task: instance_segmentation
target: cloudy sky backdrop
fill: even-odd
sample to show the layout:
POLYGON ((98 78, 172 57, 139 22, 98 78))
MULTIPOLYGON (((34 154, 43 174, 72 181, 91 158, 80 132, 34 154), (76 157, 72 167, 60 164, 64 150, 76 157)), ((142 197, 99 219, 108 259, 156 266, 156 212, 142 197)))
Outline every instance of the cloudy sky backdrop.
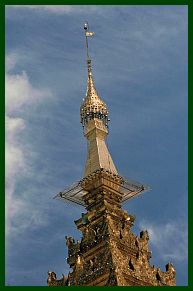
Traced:
POLYGON ((86 141, 83 136, 79 118, 79 107, 85 95, 87 78, 85 43, 83 25, 85 20, 89 21, 91 31, 95 31, 95 36, 90 41, 90 53, 93 60, 93 71, 95 84, 99 93, 107 104, 110 112, 110 134, 108 138, 109 149, 120 175, 149 185, 152 190, 124 204, 124 209, 136 216, 135 234, 142 229, 148 229, 150 236, 150 247, 153 253, 151 263, 164 269, 167 262, 172 261, 177 271, 177 285, 187 285, 187 6, 37 6, 6 6, 6 13, 6 285, 35 286, 46 286, 47 270, 54 270, 60 279, 62 273, 67 274, 69 270, 66 262, 67 252, 64 235, 71 235, 79 240, 81 234, 76 229, 73 221, 79 218, 84 209, 78 206, 51 199, 67 186, 82 178, 86 154, 86 141))

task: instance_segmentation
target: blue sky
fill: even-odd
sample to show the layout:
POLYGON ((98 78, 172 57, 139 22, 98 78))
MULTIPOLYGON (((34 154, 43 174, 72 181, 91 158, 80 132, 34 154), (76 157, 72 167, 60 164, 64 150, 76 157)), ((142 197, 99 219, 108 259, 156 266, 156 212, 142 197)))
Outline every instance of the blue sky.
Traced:
POLYGON ((123 208, 137 217, 133 231, 138 234, 141 229, 148 229, 150 236, 150 248, 154 254, 150 262, 165 271, 165 263, 172 261, 177 271, 177 285, 187 285, 187 57, 187 6, 36 6, 6 6, 6 13, 6 285, 18 286, 46 286, 47 270, 56 271, 58 278, 69 271, 66 261, 67 251, 64 235, 72 235, 78 240, 81 236, 73 221, 79 218, 84 211, 82 207, 52 199, 61 190, 82 178, 86 156, 86 141, 83 136, 79 116, 79 109, 86 92, 87 77, 85 43, 83 25, 85 20, 89 21, 91 31, 95 31, 95 35, 90 41, 90 54, 92 58, 94 79, 97 90, 108 106, 110 114, 110 133, 108 137, 108 144, 112 157, 120 175, 149 185, 152 190, 124 204, 123 208))

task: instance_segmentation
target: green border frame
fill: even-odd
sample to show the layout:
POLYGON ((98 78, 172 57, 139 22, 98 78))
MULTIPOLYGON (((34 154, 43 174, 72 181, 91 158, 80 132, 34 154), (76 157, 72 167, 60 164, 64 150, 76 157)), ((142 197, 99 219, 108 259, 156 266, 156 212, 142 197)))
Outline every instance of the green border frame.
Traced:
MULTIPOLYGON (((188 118, 188 170, 188 188, 189 192, 188 199, 188 214, 189 228, 188 226, 189 233, 188 238, 189 244, 188 249, 189 253, 188 268, 188 286, 175 286, 178 288, 190 288, 193 286, 192 282, 193 282, 191 274, 192 267, 191 262, 191 246, 193 243, 191 227, 191 205, 192 199, 191 192, 193 181, 191 170, 192 152, 191 150, 193 146, 191 143, 193 135, 193 124, 191 116, 193 106, 192 91, 191 92, 193 81, 192 73, 193 69, 192 65, 193 53, 192 47, 193 33, 193 4, 191 0, 120 0, 118 5, 184 5, 188 5, 188 118)), ((1 44, 0 55, 1 73, 3 77, 5 73, 5 6, 8 5, 63 5, 87 5, 85 4, 94 5, 117 5, 117 1, 115 0, 74 0, 23 0, 2 0, 0 6, 0 23, 1 44)), ((0 177, 1 181, 0 184, 2 189, 0 197, 1 203, 0 219, 2 224, 1 231, 1 238, 6 237, 5 236, 5 226, 4 228, 5 220, 5 197, 3 194, 5 191, 5 144, 5 128, 4 124, 5 108, 5 91, 5 78, 0 78, 1 82, 0 87, 1 91, 0 106, 1 111, 0 118, 0 122, 2 137, 2 150, 0 152, 0 165, 1 173, 0 177)), ((5 240, 1 239, 1 244, 0 251, 1 249, 0 272, 0 288, 12 288, 16 289, 21 288, 37 288, 48 287, 46 286, 5 286, 5 240)), ((122 288, 141 288, 136 286, 126 286, 122 288)), ((85 288, 84 286, 81 287, 71 286, 70 289, 85 288)), ((105 287, 99 287, 94 286, 94 288, 99 288, 100 290, 105 287)), ((107 287, 105 288, 118 288, 116 287, 107 287)), ((142 286, 145 288, 149 288, 148 286, 142 286)), ((62 287, 52 287, 57 289, 62 287)), ((170 288, 169 286, 165 286, 165 288, 170 288)), ((151 288, 159 288, 155 286, 151 288)))

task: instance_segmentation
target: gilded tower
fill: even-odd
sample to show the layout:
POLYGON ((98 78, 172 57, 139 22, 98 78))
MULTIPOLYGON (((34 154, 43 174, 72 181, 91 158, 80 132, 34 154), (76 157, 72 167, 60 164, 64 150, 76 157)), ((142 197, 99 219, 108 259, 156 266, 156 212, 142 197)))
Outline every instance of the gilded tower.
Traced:
POLYGON ((88 38, 94 34, 88 31, 88 24, 85 22, 85 31, 87 54, 87 60, 88 76, 86 96, 80 108, 80 116, 85 138, 88 140, 88 147, 87 158, 84 173, 84 177, 79 182, 59 193, 56 197, 63 200, 67 200, 81 205, 85 207, 86 211, 75 223, 82 236, 80 240, 76 242, 72 237, 66 237, 66 242, 68 249, 68 257, 67 261, 71 269, 68 275, 58 280, 54 272, 48 272, 48 286, 69 286, 73 285, 78 286, 175 286, 175 269, 171 263, 167 263, 165 273, 159 268, 150 265, 151 253, 148 246, 149 236, 147 230, 141 231, 139 236, 135 235, 131 230, 135 220, 133 216, 128 214, 121 206, 122 202, 142 193, 148 190, 148 187, 139 183, 124 179, 118 173, 108 149, 105 140, 108 133, 108 108, 97 92, 95 87, 92 73, 91 60, 88 53, 88 38))

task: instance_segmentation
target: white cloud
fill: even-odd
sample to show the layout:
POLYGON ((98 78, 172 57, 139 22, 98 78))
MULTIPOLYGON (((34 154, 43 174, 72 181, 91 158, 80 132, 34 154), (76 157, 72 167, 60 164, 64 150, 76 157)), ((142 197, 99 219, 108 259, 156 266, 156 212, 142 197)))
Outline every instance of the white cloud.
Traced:
POLYGON ((20 74, 7 74, 6 77, 6 85, 5 89, 6 97, 6 110, 9 114, 16 111, 21 110, 22 110, 24 106, 28 105, 37 101, 43 97, 49 95, 49 92, 47 92, 43 90, 38 90, 34 88, 33 87, 30 82, 26 72, 24 71, 20 74))
POLYGON ((18 60, 18 56, 16 54, 12 53, 12 54, 7 55, 5 61, 6 71, 8 72, 12 70, 15 66, 18 60))
POLYGON ((187 260, 188 254, 188 241, 187 228, 186 224, 183 220, 172 222, 168 222, 165 224, 155 224, 151 222, 148 222, 144 220, 140 224, 140 228, 145 229, 147 229, 150 237, 150 243, 156 248, 160 255, 164 260, 168 260, 183 261, 187 260))
POLYGON ((25 169, 25 165, 24 154, 17 140, 17 135, 19 135, 21 131, 25 130, 25 123, 23 119, 21 118, 11 118, 8 116, 6 116, 6 175, 8 179, 8 180, 14 178, 17 174, 19 172, 24 170, 25 169))
MULTIPOLYGON (((5 156, 6 174, 6 232, 9 233, 10 229, 13 230, 12 222, 17 218, 24 216, 24 215, 28 208, 28 203, 21 194, 19 197, 15 195, 15 191, 18 181, 29 174, 30 170, 29 161, 31 154, 29 151, 29 146, 22 141, 22 134, 27 128, 25 119, 21 115, 22 111, 26 105, 31 105, 38 102, 44 98, 44 97, 51 96, 50 92, 46 90, 39 90, 33 87, 29 80, 27 73, 23 72, 20 74, 12 74, 11 71, 15 66, 18 60, 18 58, 14 54, 6 58, 7 69, 6 80, 6 97, 5 95, 6 103, 6 148, 5 156)), ((31 214, 31 221, 28 223, 37 223, 38 214, 33 211, 31 214)), ((24 222, 20 224, 20 229, 24 228, 26 224, 25 220, 21 220, 24 222)))
POLYGON ((97 10, 99 10, 97 6, 87 5, 10 5, 6 7, 9 8, 13 8, 11 7, 18 9, 27 9, 32 10, 36 12, 42 12, 40 11, 56 14, 62 14, 77 13, 86 12, 84 11, 94 12, 97 10))
POLYGON ((6 132, 5 155, 6 177, 6 220, 7 232, 10 228, 11 222, 14 217, 19 213, 24 206, 24 202, 20 199, 14 197, 15 187, 17 183, 18 178, 24 174, 27 170, 27 164, 25 155, 22 146, 17 139, 17 138, 25 128, 25 121, 21 118, 12 118, 6 115, 6 132))

